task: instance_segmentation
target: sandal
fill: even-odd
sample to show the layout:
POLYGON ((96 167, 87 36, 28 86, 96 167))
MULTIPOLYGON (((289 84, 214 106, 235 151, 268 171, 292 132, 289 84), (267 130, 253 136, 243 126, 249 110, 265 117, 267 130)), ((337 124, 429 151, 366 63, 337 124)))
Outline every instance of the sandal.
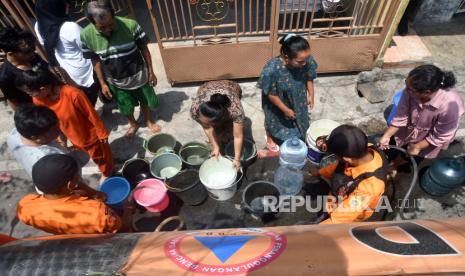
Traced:
POLYGON ((279 152, 280 146, 273 142, 271 143, 268 142, 268 137, 269 136, 265 135, 266 147, 266 149, 272 152, 279 152))

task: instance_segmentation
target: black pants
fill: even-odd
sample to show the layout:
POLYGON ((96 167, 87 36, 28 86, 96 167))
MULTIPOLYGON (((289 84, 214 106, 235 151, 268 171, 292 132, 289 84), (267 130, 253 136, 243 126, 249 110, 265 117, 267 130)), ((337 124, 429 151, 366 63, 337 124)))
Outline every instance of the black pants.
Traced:
POLYGON ((97 101, 98 95, 100 93, 101 89, 100 85, 98 81, 94 81, 94 83, 89 87, 80 86, 79 88, 84 92, 89 100, 94 107, 97 101))

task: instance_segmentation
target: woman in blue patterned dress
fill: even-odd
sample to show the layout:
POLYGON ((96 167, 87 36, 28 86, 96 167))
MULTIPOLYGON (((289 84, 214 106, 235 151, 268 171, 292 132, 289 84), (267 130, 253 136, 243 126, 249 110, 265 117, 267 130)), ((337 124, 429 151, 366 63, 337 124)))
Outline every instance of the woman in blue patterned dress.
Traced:
POLYGON ((294 34, 288 34, 280 40, 281 45, 281 55, 268 61, 262 72, 259 80, 257 86, 262 89, 262 106, 265 116, 265 127, 267 134, 267 149, 275 153, 279 150, 279 146, 286 140, 295 136, 305 140, 306 131, 309 127, 309 119, 308 108, 313 108, 314 102, 314 90, 313 81, 317 75, 316 70, 317 64, 311 54, 310 47, 307 40, 294 34))

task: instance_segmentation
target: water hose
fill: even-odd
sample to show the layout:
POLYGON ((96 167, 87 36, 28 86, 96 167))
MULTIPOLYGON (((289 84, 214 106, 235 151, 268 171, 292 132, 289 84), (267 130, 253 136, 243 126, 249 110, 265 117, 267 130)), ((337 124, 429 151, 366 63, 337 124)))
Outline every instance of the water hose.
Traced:
POLYGON ((390 149, 394 149, 400 151, 406 155, 410 160, 413 170, 413 174, 411 182, 409 188, 406 193, 403 199, 402 200, 402 205, 401 203, 399 214, 402 220, 406 220, 409 219, 405 217, 404 214, 405 203, 409 198, 418 179, 418 167, 417 163, 414 158, 414 157, 410 156, 406 150, 404 148, 392 145, 389 145, 388 148, 390 149))

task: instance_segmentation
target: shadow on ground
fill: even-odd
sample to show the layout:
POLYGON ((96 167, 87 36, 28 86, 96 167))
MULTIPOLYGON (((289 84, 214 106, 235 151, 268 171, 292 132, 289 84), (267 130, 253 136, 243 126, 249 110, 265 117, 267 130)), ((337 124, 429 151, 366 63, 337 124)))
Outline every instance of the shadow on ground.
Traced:
POLYGON ((162 94, 157 95, 159 102, 159 106, 157 109, 158 119, 162 120, 166 122, 170 122, 175 114, 179 113, 181 111, 182 105, 185 100, 189 99, 185 92, 179 91, 169 91, 162 94))

